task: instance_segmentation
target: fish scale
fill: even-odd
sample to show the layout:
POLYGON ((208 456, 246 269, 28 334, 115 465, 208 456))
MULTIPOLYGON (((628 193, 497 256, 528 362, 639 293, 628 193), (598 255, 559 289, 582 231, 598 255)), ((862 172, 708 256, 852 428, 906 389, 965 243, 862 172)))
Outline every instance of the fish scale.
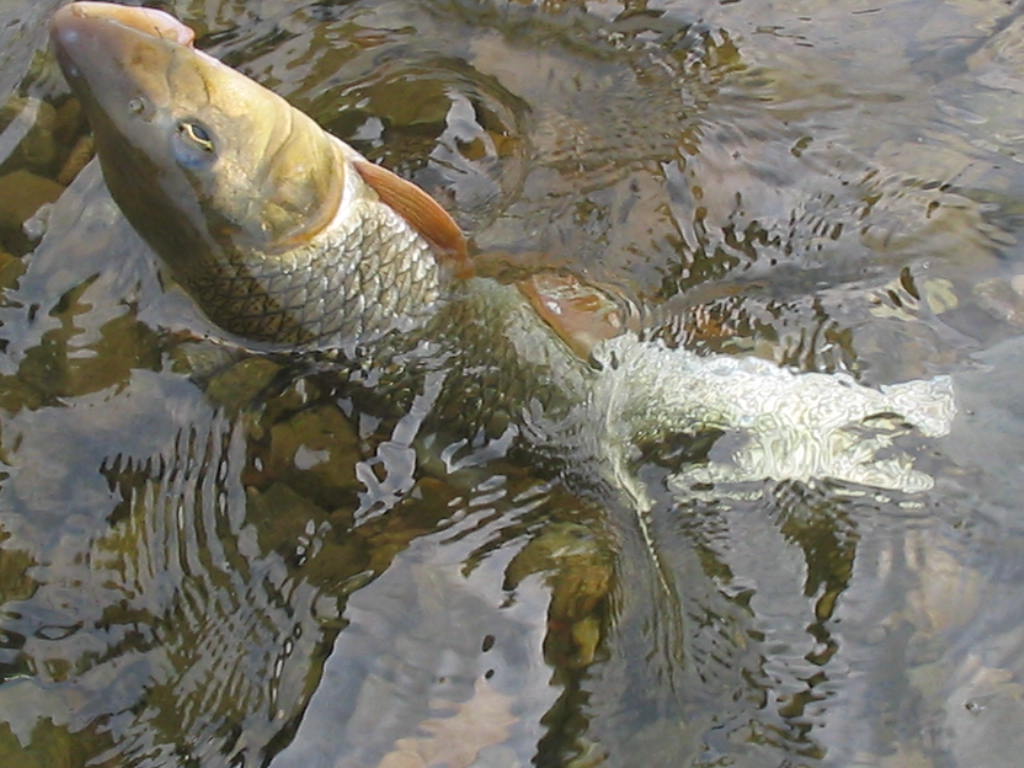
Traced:
POLYGON ((197 296, 214 322, 251 341, 320 347, 360 345, 387 332, 400 320, 414 323, 416 317, 424 318, 439 296, 436 261, 427 242, 411 236, 407 225, 383 206, 358 205, 352 219, 311 246, 291 253, 292 268, 282 269, 278 258, 249 252, 244 259, 219 260, 198 279, 184 281, 187 289, 197 296), (401 261, 394 255, 401 250, 401 261))

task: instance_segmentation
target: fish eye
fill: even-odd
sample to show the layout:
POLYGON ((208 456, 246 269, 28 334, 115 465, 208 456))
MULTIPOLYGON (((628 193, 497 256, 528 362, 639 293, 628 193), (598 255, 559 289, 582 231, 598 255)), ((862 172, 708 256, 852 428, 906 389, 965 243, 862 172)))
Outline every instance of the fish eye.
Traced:
POLYGON ((182 121, 178 126, 178 133, 185 141, 193 145, 206 152, 213 153, 214 149, 213 141, 209 131, 199 123, 190 121, 182 121))
POLYGON ((199 170, 211 164, 216 159, 216 150, 212 132, 202 124, 194 120, 183 120, 178 123, 172 137, 172 144, 174 155, 179 164, 189 169, 199 170))

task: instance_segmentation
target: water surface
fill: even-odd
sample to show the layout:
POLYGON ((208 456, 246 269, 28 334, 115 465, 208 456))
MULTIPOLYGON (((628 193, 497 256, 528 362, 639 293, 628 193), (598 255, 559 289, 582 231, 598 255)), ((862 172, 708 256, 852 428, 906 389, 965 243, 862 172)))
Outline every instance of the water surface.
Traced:
POLYGON ((286 97, 359 150, 421 184, 447 205, 484 253, 502 250, 614 286, 644 309, 649 335, 703 352, 758 356, 805 371, 847 372, 870 386, 952 374, 960 411, 950 437, 901 441, 933 488, 906 495, 824 479, 678 487, 672 473, 705 457, 709 446, 679 442, 637 454, 633 469, 653 504, 645 519, 661 565, 651 562, 634 512, 617 497, 481 440, 456 441, 357 408, 329 373, 255 357, 233 360, 187 338, 207 321, 157 273, 151 255, 114 208, 88 158, 87 131, 46 46, 45 21, 57 3, 7 0, 0 16, 0 508, 0 763, 24 766, 627 766, 1008 766, 1024 748, 1022 453, 1024 449, 1024 282, 1018 233, 1024 231, 1024 48, 1019 4, 959 0, 739 2, 199 1, 162 4, 198 31, 198 44, 286 97), (40 203, 55 200, 44 237, 30 217, 40 203))

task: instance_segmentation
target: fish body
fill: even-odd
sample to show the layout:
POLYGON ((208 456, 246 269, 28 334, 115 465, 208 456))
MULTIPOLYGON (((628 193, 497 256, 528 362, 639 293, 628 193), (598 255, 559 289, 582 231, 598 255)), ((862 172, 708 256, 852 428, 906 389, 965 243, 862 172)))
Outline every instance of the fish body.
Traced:
POLYGON ((484 428, 492 435, 522 436, 538 448, 597 455, 603 476, 631 486, 624 464, 633 440, 658 441, 668 434, 710 430, 747 435, 746 445, 725 458, 726 471, 697 473, 705 480, 828 476, 892 488, 920 489, 929 483, 906 462, 875 460, 876 450, 890 448, 890 439, 861 440, 865 423, 881 414, 896 414, 930 434, 943 435, 955 411, 947 378, 887 393, 821 374, 793 374, 765 363, 703 357, 640 340, 627 330, 620 307, 604 292, 567 275, 535 275, 512 285, 474 275, 463 236, 450 216, 422 190, 373 164, 275 94, 192 46, 192 31, 165 13, 79 1, 64 7, 53 18, 52 37, 60 63, 93 128, 104 177, 115 201, 174 277, 212 321, 250 347, 327 357, 382 399, 422 410, 463 431, 484 428))

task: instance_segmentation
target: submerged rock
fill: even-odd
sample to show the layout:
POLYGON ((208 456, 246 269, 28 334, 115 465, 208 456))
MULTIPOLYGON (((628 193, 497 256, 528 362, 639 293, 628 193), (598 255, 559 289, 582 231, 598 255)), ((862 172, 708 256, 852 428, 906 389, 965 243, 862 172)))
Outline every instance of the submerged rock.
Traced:
POLYGON ((56 121, 56 111, 52 105, 37 98, 14 97, 0 108, 0 171, 18 168, 27 168, 38 173, 50 173, 57 158, 58 151, 54 136, 56 121))
POLYGON ((28 249, 28 239, 23 230, 24 224, 45 204, 54 202, 65 189, 57 182, 23 169, 0 177, 0 236, 17 250, 28 249))

